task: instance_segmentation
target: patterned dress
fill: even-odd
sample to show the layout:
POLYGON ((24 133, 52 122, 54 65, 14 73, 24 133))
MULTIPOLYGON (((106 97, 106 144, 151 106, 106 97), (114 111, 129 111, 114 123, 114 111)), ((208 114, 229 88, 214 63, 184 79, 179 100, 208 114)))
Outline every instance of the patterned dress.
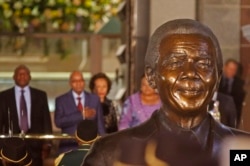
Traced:
POLYGON ((159 103, 152 105, 145 105, 141 102, 140 93, 141 92, 137 92, 129 97, 124 103, 119 123, 119 130, 120 130, 133 127, 138 125, 150 118, 152 114, 155 110, 159 109, 161 105, 161 104, 160 100, 159 103))
POLYGON ((114 106, 112 101, 106 98, 104 99, 106 100, 102 103, 101 103, 103 111, 104 116, 104 120, 106 133, 110 133, 115 132, 118 130, 117 121, 117 115, 116 110, 114 106))

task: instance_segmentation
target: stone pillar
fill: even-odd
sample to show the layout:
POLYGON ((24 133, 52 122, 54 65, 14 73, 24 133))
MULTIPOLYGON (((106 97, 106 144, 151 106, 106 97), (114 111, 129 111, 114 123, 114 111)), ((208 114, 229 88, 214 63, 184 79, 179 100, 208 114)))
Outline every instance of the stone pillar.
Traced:
POLYGON ((135 11, 137 15, 137 16, 134 21, 135 21, 135 29, 134 33, 133 38, 136 43, 135 48, 135 85, 136 83, 135 88, 137 90, 139 90, 140 87, 141 77, 143 75, 144 71, 144 60, 146 52, 148 42, 149 34, 149 18, 150 12, 149 0, 137 0, 135 4, 135 11))
POLYGON ((127 4, 127 18, 129 22, 127 26, 128 28, 127 32, 128 36, 127 45, 127 69, 128 73, 127 78, 127 84, 128 86, 127 95, 129 95, 133 93, 138 90, 139 90, 140 84, 140 78, 141 76, 144 72, 144 59, 146 51, 148 41, 149 31, 149 0, 129 0, 127 4))
POLYGON ((90 38, 90 65, 91 63, 90 68, 90 72, 93 74, 95 74, 102 71, 102 36, 100 35, 92 35, 90 38))

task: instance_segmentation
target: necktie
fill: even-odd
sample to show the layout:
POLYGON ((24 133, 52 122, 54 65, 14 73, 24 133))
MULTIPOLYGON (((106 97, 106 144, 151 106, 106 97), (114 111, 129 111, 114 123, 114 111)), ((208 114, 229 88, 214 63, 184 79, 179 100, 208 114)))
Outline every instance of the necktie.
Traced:
POLYGON ((81 97, 77 97, 78 103, 77 107, 80 112, 84 111, 83 110, 83 107, 81 101, 81 97))
POLYGON ((21 119, 20 127, 22 131, 27 132, 28 128, 28 124, 27 109, 26 102, 24 96, 24 92, 26 91, 22 90, 21 90, 20 105, 20 121, 21 119))

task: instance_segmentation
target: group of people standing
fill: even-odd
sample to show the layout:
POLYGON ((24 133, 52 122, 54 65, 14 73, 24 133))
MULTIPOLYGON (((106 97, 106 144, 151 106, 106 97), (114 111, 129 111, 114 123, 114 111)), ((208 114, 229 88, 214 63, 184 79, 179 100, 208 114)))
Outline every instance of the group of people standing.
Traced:
MULTIPOLYGON (((98 135, 102 136, 119 130, 136 126, 148 119, 151 115, 153 111, 159 108, 161 104, 158 94, 148 85, 145 76, 142 77, 141 82, 141 89, 126 100, 118 123, 118 117, 116 108, 113 103, 113 101, 107 98, 107 96, 111 88, 112 82, 106 74, 102 73, 95 74, 90 80, 89 87, 91 93, 85 90, 86 87, 84 77, 80 71, 73 71, 70 75, 69 80, 70 90, 64 94, 63 94, 55 98, 55 115, 54 119, 56 127, 60 128, 62 133, 66 133, 70 135, 74 135, 77 128, 77 124, 83 120, 92 120, 96 122, 98 135)), ((29 68, 24 65, 19 65, 14 72, 13 79, 15 83, 14 87, 0 92, 0 128, 1 134, 17 134, 21 133, 26 134, 52 134, 52 126, 51 122, 47 96, 46 92, 32 87, 29 84, 31 80, 31 76, 29 68)), ((33 164, 38 165, 42 165, 42 150, 51 147, 50 142, 38 140, 27 140, 26 143, 33 159, 33 164)), ((60 141, 58 154, 79 148, 76 140, 65 140, 60 141)))

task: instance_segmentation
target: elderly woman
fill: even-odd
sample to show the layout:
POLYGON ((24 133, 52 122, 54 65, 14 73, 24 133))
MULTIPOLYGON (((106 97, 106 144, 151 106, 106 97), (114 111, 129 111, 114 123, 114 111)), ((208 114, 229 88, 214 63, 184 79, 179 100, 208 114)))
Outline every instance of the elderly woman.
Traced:
POLYGON ((116 110, 111 100, 107 98, 107 96, 111 88, 112 83, 111 82, 111 81, 106 74, 102 73, 98 73, 94 75, 93 75, 91 79, 90 80, 89 87, 92 93, 95 93, 100 99, 103 111, 106 133, 110 133, 115 132, 118 130, 117 123, 117 119, 116 110))
POLYGON ((161 104, 161 102, 158 94, 155 90, 150 87, 146 78, 144 74, 141 79, 140 91, 133 94, 126 100, 123 106, 121 115, 119 123, 119 130, 120 130, 136 126, 140 124, 150 118, 150 117, 154 111, 160 108, 161 104))

